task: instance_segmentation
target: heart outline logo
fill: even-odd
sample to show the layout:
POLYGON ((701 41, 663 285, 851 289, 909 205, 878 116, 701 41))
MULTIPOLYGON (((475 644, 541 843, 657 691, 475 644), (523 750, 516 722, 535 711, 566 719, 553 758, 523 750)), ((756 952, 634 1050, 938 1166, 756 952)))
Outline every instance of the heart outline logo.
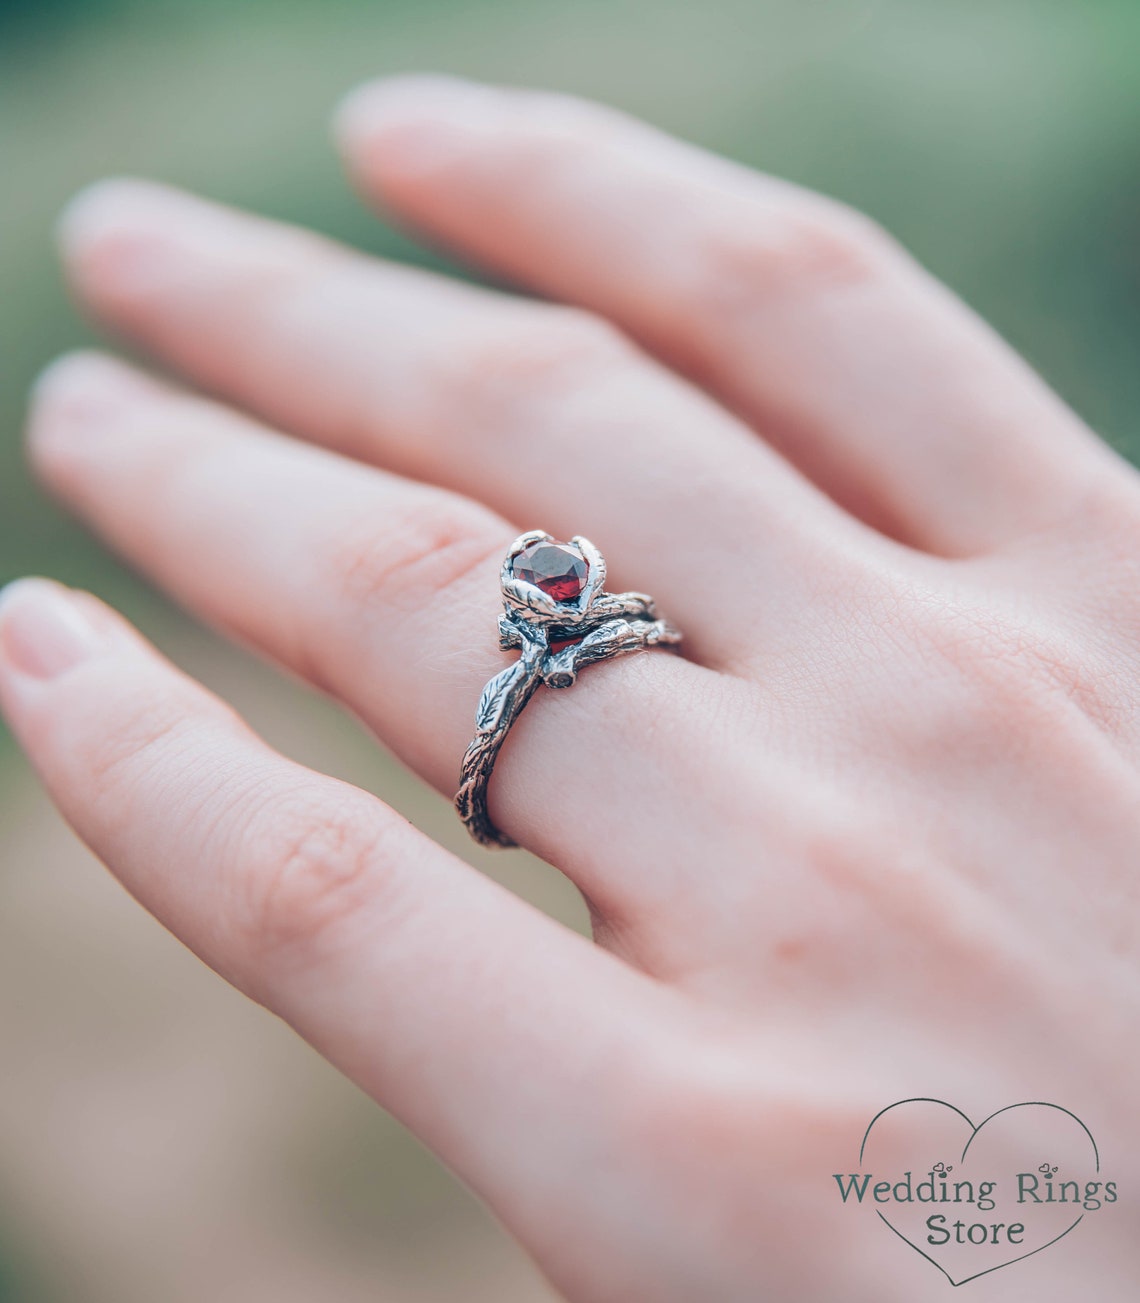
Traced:
MULTIPOLYGON (((962 1119, 971 1130, 958 1163, 963 1163, 978 1134, 992 1121, 1002 1115, 1018 1109, 1035 1107, 1053 1109, 1075 1121, 1087 1137, 1092 1149, 1095 1172, 1100 1173, 1099 1150, 1094 1137, 1085 1123, 1075 1114, 1061 1106, 1045 1101, 1029 1101, 1005 1106, 992 1113, 976 1125, 962 1110, 944 1100, 928 1097, 911 1097, 886 1106, 868 1124, 859 1152, 859 1164, 862 1169, 867 1143, 875 1126, 889 1111, 910 1104, 934 1104, 947 1109, 962 1119)), ((991 1266, 958 1280, 935 1258, 918 1246, 877 1208, 876 1215, 900 1239, 941 1272, 953 1287, 958 1287, 1033 1256, 1052 1246, 1076 1228, 1084 1218, 1084 1211, 1064 1230, 1045 1243, 1017 1257, 991 1266)))

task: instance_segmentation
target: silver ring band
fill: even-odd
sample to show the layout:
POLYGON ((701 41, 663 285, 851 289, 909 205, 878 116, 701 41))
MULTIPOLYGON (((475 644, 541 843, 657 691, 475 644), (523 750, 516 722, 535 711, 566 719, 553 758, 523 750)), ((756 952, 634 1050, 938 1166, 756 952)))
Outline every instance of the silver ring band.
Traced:
POLYGON ((607 566, 599 551, 583 536, 574 536, 568 544, 558 543, 550 534, 536 530, 521 535, 509 548, 500 575, 505 612, 499 617, 499 640, 502 650, 520 650, 520 658, 490 680, 484 688, 476 712, 476 733, 464 756, 455 807, 471 835, 482 845, 508 847, 517 844, 493 825, 487 813, 487 789, 496 758, 512 725, 541 683, 557 689, 571 686, 583 666, 660 645, 675 645, 682 639, 679 630, 657 615, 653 599, 641 593, 610 594, 603 589, 607 566))

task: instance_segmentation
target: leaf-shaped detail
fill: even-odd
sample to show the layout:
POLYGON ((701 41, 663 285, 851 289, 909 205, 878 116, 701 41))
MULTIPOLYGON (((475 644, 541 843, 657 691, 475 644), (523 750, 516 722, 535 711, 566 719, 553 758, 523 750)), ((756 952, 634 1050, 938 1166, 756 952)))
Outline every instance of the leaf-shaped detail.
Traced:
POLYGON ((476 727, 481 731, 490 731, 496 727, 511 690, 519 675, 520 662, 516 662, 492 678, 486 685, 480 697, 475 716, 476 727))

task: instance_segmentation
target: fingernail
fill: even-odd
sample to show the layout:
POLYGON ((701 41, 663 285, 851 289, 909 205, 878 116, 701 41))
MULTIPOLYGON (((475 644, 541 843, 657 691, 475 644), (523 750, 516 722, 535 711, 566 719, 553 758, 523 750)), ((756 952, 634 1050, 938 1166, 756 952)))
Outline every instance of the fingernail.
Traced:
POLYGON ((95 183, 75 196, 65 208, 57 221, 57 236, 67 267, 80 295, 110 314, 162 291, 180 278, 199 274, 174 254, 196 249, 203 238, 199 228, 205 226, 208 246, 210 223, 199 220, 210 206, 167 186, 131 179, 111 179, 95 183))
POLYGON ((54 418, 77 418, 96 421, 119 412, 125 406, 146 397, 153 387, 146 377, 114 359, 95 352, 77 352, 61 356, 44 369, 33 384, 31 398, 34 407, 50 407, 54 418))
POLYGON ((96 436, 120 423, 128 410, 155 398, 155 385, 149 379, 114 359, 95 353, 80 352, 63 356, 51 364, 36 381, 30 394, 27 438, 32 459, 43 471, 51 473, 54 458, 61 458, 64 466, 71 465, 79 453, 98 457, 101 442, 96 436))
POLYGON ((493 87, 459 78, 440 74, 407 74, 368 82, 352 90, 340 103, 334 117, 336 137, 350 150, 371 145, 387 137, 410 130, 420 134, 438 135, 441 128, 469 129, 475 119, 484 118, 502 103, 502 94, 493 87))
POLYGON ((37 578, 24 578, 9 584, 0 591, 0 667, 37 680, 50 680, 75 667, 105 646, 105 640, 66 588, 49 580, 37 578))
POLYGON ((60 243, 66 251, 80 251, 127 227, 161 225, 163 212, 169 209, 171 192, 163 186, 131 178, 108 178, 95 182, 81 190, 68 201, 57 219, 57 232, 60 243))

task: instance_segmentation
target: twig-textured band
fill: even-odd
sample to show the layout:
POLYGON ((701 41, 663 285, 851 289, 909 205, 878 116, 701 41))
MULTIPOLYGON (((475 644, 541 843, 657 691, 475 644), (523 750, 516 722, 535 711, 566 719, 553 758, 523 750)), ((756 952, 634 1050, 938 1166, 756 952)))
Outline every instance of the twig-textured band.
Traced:
POLYGON ((603 589, 606 565, 598 550, 584 538, 576 535, 569 544, 558 544, 544 531, 530 531, 517 539, 508 552, 500 575, 505 609, 498 623, 502 650, 519 649, 520 658, 490 680, 484 688, 476 713, 476 733, 464 757, 455 807, 472 836, 484 846, 512 846, 516 843, 492 824, 487 811, 487 789, 496 758, 509 731, 538 687, 566 688, 575 682, 578 671, 586 665, 660 645, 675 645, 682 639, 679 631, 657 615, 653 599, 641 593, 607 594, 603 589))

